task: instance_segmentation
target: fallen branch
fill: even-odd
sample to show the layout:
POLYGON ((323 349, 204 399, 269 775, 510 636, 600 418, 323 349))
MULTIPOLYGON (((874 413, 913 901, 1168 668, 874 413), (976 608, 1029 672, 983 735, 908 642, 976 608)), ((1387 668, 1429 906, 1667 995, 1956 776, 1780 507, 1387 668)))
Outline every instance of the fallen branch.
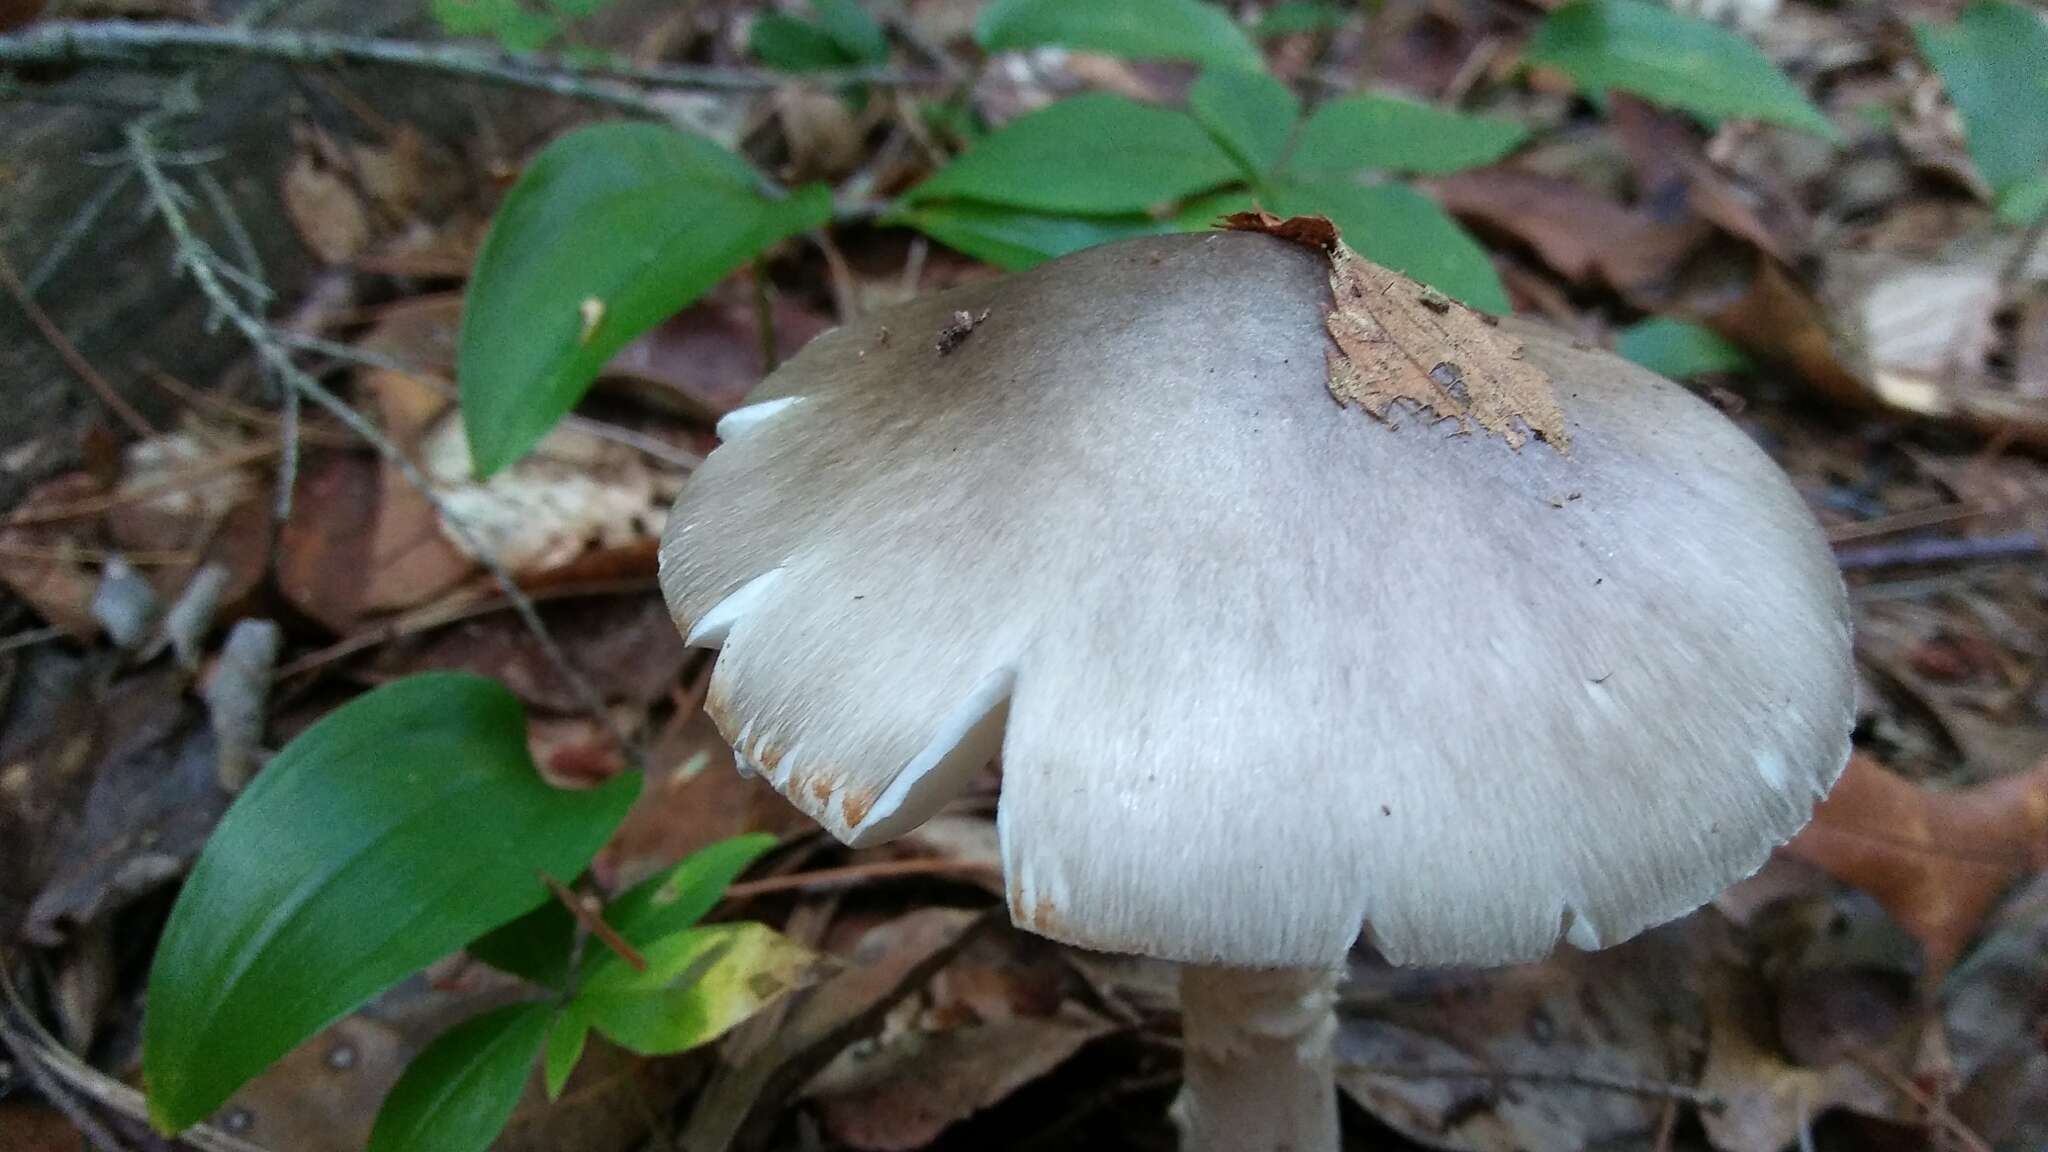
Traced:
POLYGON ((793 84, 915 86, 944 83, 944 75, 869 68, 794 74, 765 70, 679 65, 644 67, 619 62, 573 59, 545 53, 509 52, 468 43, 432 43, 312 31, 270 30, 160 22, 106 21, 47 21, 0 40, 0 66, 99 64, 144 68, 224 58, 259 59, 304 66, 356 65, 403 68, 659 113, 649 94, 663 90, 765 91, 793 84))

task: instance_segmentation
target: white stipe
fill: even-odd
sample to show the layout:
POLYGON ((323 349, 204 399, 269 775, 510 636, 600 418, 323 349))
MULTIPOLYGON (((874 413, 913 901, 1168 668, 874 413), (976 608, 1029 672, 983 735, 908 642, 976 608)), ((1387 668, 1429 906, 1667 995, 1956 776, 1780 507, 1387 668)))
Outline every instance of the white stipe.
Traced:
POLYGON ((720 419, 716 427, 717 434, 722 441, 732 441, 798 402, 802 397, 784 397, 741 407, 730 412, 720 419))
POLYGON ((754 578, 722 600, 696 621, 686 637, 686 645, 694 647, 722 648, 732 626, 770 596, 782 578, 783 569, 777 568, 754 578))

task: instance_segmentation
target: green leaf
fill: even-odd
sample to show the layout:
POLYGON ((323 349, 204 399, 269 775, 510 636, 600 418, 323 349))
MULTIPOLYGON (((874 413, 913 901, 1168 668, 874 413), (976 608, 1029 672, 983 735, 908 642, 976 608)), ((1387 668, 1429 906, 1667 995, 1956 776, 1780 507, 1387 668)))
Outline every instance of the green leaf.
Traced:
POLYGON ((1202 231, 1214 228, 1223 217, 1259 208, 1259 199, 1250 189, 1239 187, 1219 191, 1185 201, 1173 219, 1175 229, 1181 231, 1202 231))
POLYGON ((431 0, 430 12, 444 31, 453 36, 491 38, 509 51, 535 51, 545 47, 561 33, 561 22, 552 15, 527 10, 516 0, 431 0))
POLYGON ((1341 27, 1348 15, 1339 5, 1310 0, 1291 0, 1272 6, 1256 26, 1255 35, 1264 38, 1296 33, 1319 31, 1341 27))
POLYGON ((575 917, 559 899, 550 899, 518 918, 471 942, 465 949, 470 956, 493 967, 558 991, 566 985, 576 925, 575 917))
POLYGON ((1397 184, 1366 186, 1344 180, 1290 181, 1276 189, 1276 212, 1283 215, 1319 214, 1329 217, 1338 227, 1345 242, 1365 257, 1425 283, 1477 309, 1498 314, 1508 313, 1512 307, 1485 250, 1431 199, 1412 188, 1397 184))
POLYGON ((1093 93, 1064 100, 1018 119, 986 138, 909 193, 911 203, 958 199, 1054 213, 1101 214, 1136 213, 1237 179, 1237 166, 1197 123, 1180 112, 1141 104, 1113 94, 1093 93))
POLYGON ((1954 25, 1916 24, 1914 31, 1922 51, 1932 62, 1962 116, 1969 151, 1980 173, 1999 198, 2032 181, 2048 179, 2048 26, 2039 15, 2016 4, 1981 0, 1965 9, 1954 25))
POLYGON ((201 854, 172 911, 151 968, 144 1031, 144 1060, 151 1118, 165 1132, 180 1130, 210 1114, 237 1088, 298 1044, 396 982, 549 898, 539 875, 577 875, 625 815, 640 787, 635 775, 583 793, 558 790, 542 781, 528 755, 523 707, 503 686, 475 676, 439 673, 409 677, 361 696, 310 728, 281 751, 231 807, 201 854))
POLYGON ((809 0, 820 26, 851 61, 865 63, 878 63, 887 60, 889 53, 888 39, 880 25, 853 0, 809 0))
POLYGON ((696 925, 718 902, 734 880, 777 843, 773 835, 758 833, 735 837, 706 846, 665 873, 642 882, 615 900, 605 913, 605 919, 628 942, 639 948, 696 925))
POLYGON ((761 194, 757 174, 736 156, 701 138, 653 124, 618 121, 582 129, 553 142, 529 167, 497 213, 471 279, 460 338, 459 379, 463 417, 476 469, 485 476, 514 461, 540 439, 580 398, 599 371, 620 348, 777 242, 830 219, 831 193, 821 185, 808 186, 778 200, 761 194))
POLYGON ((1417 103, 1383 96, 1361 95, 1328 102, 1317 108, 1304 127, 1287 169, 1298 172, 1349 173, 1369 169, 1424 173, 1446 173, 1492 163, 1518 147, 1529 133, 1514 121, 1460 114, 1417 103))
POLYGON ((409 1065, 389 1093, 377 1115, 366 1152, 485 1152, 503 1129, 516 1108, 554 1015, 553 1007, 544 1003, 504 1007, 466 1021, 438 1037, 409 1065))
POLYGON ((1733 32, 1644 0, 1576 0, 1552 13, 1534 33, 1523 56, 1527 62, 1552 66, 1569 74, 1583 87, 1621 89, 1666 105, 1711 117, 1755 118, 1835 139, 1836 130, 1810 101, 1761 51, 1733 32))
POLYGON ((544 1086, 547 1097, 551 1102, 559 1099, 585 1050, 590 1030, 588 1024, 565 1014, 558 1017, 549 1032, 544 1053, 544 1086))
POLYGON ((1188 101, 1191 114, 1239 164, 1248 180, 1260 180, 1276 168, 1301 111, 1300 101, 1290 88, 1264 71, 1206 69, 1189 92, 1188 101))
POLYGON ((2000 217, 2015 225, 2025 226, 2040 218, 2044 213, 2048 213, 2048 172, 2044 172, 2038 179, 2020 182, 2009 189, 1999 202, 2000 217))
POLYGON ((592 972, 566 1011, 616 1043, 643 1056, 678 1053, 714 1039, 801 982, 818 961, 814 953, 761 924, 739 923, 694 928, 657 941, 643 952, 648 966, 640 972, 620 962, 592 972))
POLYGON ((1052 45, 1095 51, 1135 59, 1163 58, 1189 60, 1216 66, 1255 69, 1263 66, 1257 49, 1224 10, 1199 0, 996 0, 983 8, 976 27, 976 38, 983 48, 992 52, 1052 45))
POLYGON ((771 11, 758 17, 751 28, 748 46, 750 53, 770 67, 786 72, 802 72, 841 69, 854 61, 833 37, 817 25, 771 11))
POLYGON ((1750 368, 1750 361, 1740 349, 1709 329, 1693 323, 1664 317, 1652 317, 1625 329, 1619 336, 1617 350, 1625 358, 1672 379, 1683 379, 1704 374, 1741 372, 1750 368))
POLYGON ((545 0, 546 6, 558 15, 566 19, 585 19, 596 15, 610 5, 614 0, 545 0))
POLYGON ((1158 234, 1172 229, 1146 216, 1060 216, 971 203, 937 203, 905 209, 885 217, 883 223, 909 226, 964 254, 1008 271, 1022 270, 1075 251, 1134 236, 1158 234))

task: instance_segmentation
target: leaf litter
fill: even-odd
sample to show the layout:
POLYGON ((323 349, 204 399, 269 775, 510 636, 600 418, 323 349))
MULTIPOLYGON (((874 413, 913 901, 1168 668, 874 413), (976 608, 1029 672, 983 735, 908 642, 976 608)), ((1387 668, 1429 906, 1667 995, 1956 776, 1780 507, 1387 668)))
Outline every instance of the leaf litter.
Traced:
MULTIPOLYGON (((1497 165, 1430 179, 1426 191, 1483 238, 1517 301, 1596 343, 1646 315, 1710 327, 1761 366, 1700 382, 1792 475, 1844 555, 1864 675, 1856 761, 1813 825, 1758 877, 1709 908, 1612 951, 1490 972, 1394 973, 1361 950, 1343 1012, 1346 1092, 1394 1147, 1500 1148, 1877 1146, 2032 1149, 2047 1139, 2048 1063, 2042 1058, 2044 675, 2048 613, 2039 562, 2048 421, 2048 299, 2041 256, 2014 261, 2019 232, 1996 221, 1954 110, 1895 25, 1796 0, 1742 18, 1774 56, 1795 66, 1846 138, 1835 150, 1735 120, 1710 127, 1614 93, 1600 115, 1552 73, 1518 69, 1526 15, 1476 2, 1387 8, 1266 41, 1282 78, 1383 86, 1529 123, 1533 142, 1497 165)), ((557 1106, 530 1091, 499 1147, 622 1151, 676 1130, 689 1146, 1013 1147, 1041 1137, 1169 1149, 1175 996, 1171 968, 1142 960, 1072 954, 991 924, 994 773, 919 835, 873 853, 831 847, 759 781, 741 777, 699 705, 709 661, 682 651, 645 584, 666 498, 764 369, 764 345, 786 358, 842 311, 989 274, 966 256, 887 227, 834 225, 830 255, 791 247, 765 262, 766 310, 740 275, 621 352, 585 411, 684 452, 679 464, 576 432, 501 487, 469 478, 448 412, 460 293, 503 175, 504 144, 350 114, 299 126, 279 194, 281 220, 329 270, 317 285, 279 273, 277 314, 405 370, 333 361, 333 377, 404 446, 535 590, 577 667, 599 685, 618 728, 648 741, 651 786, 591 873, 610 892, 736 832, 771 831, 784 843, 721 916, 765 919, 842 956, 843 971, 713 1053, 647 1061, 598 1043, 557 1106)), ((221 783, 364 686, 423 668, 468 668, 501 677, 535 708, 529 742, 554 775, 592 781, 622 770, 624 757, 509 620, 433 508, 384 464, 309 426, 291 517, 270 540, 277 419, 247 373, 193 390, 171 432, 122 444, 108 433, 0 460, 19 498, 0 530, 6 622, 24 646, 0 650, 0 920, 11 974, 35 977, 39 1007, 108 1074, 133 1076, 136 977, 163 902, 226 800, 221 783), (91 607, 117 559, 169 610, 210 563, 231 575, 178 656, 114 649, 91 607), (273 620, 282 675, 262 694, 261 655, 233 638, 273 620)), ((845 192, 901 190, 976 132, 1077 90, 1115 90, 1173 104, 1194 75, 1186 66, 1053 51, 1003 56, 961 95, 968 117, 943 123, 878 89, 860 109, 807 90, 708 101, 771 162, 840 179, 845 192)), ((1332 261, 1338 400, 1382 418, 1447 419, 1510 443, 1569 447, 1556 398, 1485 319, 1350 258, 1332 261)), ((445 1024, 508 995, 480 966, 450 960, 246 1088, 250 1133, 316 1149, 350 1147, 397 1061, 445 1024), (336 1064, 326 1038, 383 1036, 336 1064)), ((943 52, 972 37, 969 5, 913 4, 904 19, 943 52)), ((645 49, 728 63, 737 39, 677 23, 645 49)), ((0 1102, 0 1120, 40 1139, 50 1114, 18 1094, 0 1102)), ((1337 240, 1298 223, 1291 238, 1333 251, 1337 240)), ((1947 8, 1914 2, 1897 18, 1942 20, 1947 8)))

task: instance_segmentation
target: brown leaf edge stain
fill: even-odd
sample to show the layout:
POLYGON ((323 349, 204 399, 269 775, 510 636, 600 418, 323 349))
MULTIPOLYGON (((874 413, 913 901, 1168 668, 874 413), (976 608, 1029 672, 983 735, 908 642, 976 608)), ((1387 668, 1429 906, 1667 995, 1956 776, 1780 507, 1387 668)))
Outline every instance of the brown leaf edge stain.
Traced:
POLYGON ((1525 358, 1523 343, 1499 329, 1496 321, 1402 275, 1362 258, 1344 244, 1334 222, 1319 216, 1277 217, 1261 209, 1224 216, 1220 226, 1228 230, 1259 232, 1319 251, 1329 260, 1333 304, 1325 324, 1334 346, 1328 350, 1329 390, 1340 406, 1358 406, 1383 422, 1390 422, 1397 402, 1441 420, 1454 420, 1467 432, 1475 425, 1518 450, 1532 437, 1568 457, 1569 434, 1556 389, 1548 374, 1525 358))

